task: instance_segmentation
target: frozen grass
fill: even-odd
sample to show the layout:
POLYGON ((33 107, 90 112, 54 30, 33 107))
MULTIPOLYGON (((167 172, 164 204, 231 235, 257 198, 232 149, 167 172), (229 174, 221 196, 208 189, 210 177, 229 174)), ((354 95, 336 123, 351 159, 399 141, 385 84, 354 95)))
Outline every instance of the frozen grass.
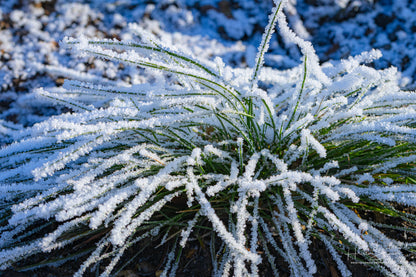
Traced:
MULTIPOLYGON (((364 65, 379 57, 381 52, 373 51, 335 63, 320 64, 312 45, 294 34, 288 27, 282 9, 287 1, 275 1, 253 68, 235 69, 225 65, 220 58, 210 61, 197 58, 159 40, 135 25, 130 26, 138 35, 138 40, 124 41, 113 40, 67 39, 62 44, 76 53, 148 69, 154 75, 154 82, 127 86, 106 85, 100 82, 66 81, 63 89, 37 91, 39 95, 70 107, 75 112, 57 116, 12 134, 16 142, 0 150, 1 217, 0 262, 2 270, 20 264, 26 257, 63 248, 99 237, 99 241, 93 248, 75 276, 80 276, 95 265, 106 262, 102 277, 114 273, 127 248, 150 237, 171 244, 163 276, 175 276, 182 250, 196 228, 210 228, 212 235, 213 276, 257 276, 259 265, 265 263, 278 274, 279 270, 274 262, 277 256, 284 258, 293 276, 310 276, 317 272, 311 246, 312 239, 322 240, 344 277, 352 275, 343 261, 342 254, 352 250, 359 258, 386 275, 411 276, 416 275, 416 265, 405 257, 416 248, 414 244, 388 237, 383 229, 414 230, 406 227, 378 223, 360 216, 357 211, 376 211, 415 225, 415 215, 395 210, 399 205, 415 207, 415 143, 416 93, 399 90, 397 73, 394 69, 376 70, 364 65), (297 44, 303 55, 303 65, 283 72, 262 65, 276 23, 283 38, 297 44), (222 248, 216 249, 219 240, 222 248)), ((45 263, 52 265, 83 254, 79 249, 71 256, 45 263)))

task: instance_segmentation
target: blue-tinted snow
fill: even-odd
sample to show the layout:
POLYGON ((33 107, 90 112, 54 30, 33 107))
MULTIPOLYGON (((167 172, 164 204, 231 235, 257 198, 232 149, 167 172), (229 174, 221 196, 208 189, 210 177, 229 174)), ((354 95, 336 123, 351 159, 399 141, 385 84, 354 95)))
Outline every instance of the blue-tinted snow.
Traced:
MULTIPOLYGON (((0 2, 0 120, 26 125, 30 125, 46 117, 60 112, 46 103, 28 100, 34 97, 21 97, 38 87, 53 87, 61 84, 69 69, 104 76, 111 80, 120 80, 132 83, 140 83, 152 78, 141 71, 105 62, 108 66, 104 66, 102 61, 85 57, 75 58, 59 47, 59 43, 65 36, 78 37, 82 35, 88 37, 134 39, 135 35, 128 27, 128 23, 135 22, 165 40, 181 44, 183 49, 208 58, 221 56, 226 64, 239 67, 253 66, 257 48, 273 1, 247 0, 243 1, 211 0, 198 1, 190 0, 134 1, 130 0, 114 1, 73 1, 10 0, 0 2)), ((288 20, 296 33, 312 42, 321 61, 342 59, 375 48, 380 49, 384 56, 372 64, 377 68, 396 66, 403 76, 402 87, 415 89, 416 71, 416 2, 401 0, 394 1, 350 0, 335 1, 319 0, 314 1, 298 0, 291 3, 286 9, 288 20)), ((282 40, 280 36, 274 35, 270 43, 270 49, 265 58, 266 65, 281 68, 290 68, 300 63, 301 56, 297 47, 282 40)))

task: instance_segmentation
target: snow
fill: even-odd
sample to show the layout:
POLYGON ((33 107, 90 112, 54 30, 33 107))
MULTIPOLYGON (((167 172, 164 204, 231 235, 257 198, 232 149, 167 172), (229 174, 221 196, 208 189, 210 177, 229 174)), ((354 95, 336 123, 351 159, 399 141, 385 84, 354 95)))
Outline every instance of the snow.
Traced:
MULTIPOLYGON (((128 69, 120 70, 116 64, 105 69, 100 65, 100 61, 87 58, 80 61, 68 58, 67 52, 56 46, 66 36, 78 37, 82 35, 89 37, 135 37, 128 29, 128 23, 135 22, 159 36, 167 39, 172 38, 172 42, 181 41, 181 45, 199 56, 210 57, 221 56, 226 64, 243 65, 245 59, 248 66, 253 66, 253 47, 257 47, 261 37, 261 31, 267 22, 267 12, 272 6, 266 0, 259 3, 252 1, 243 1, 238 4, 231 4, 226 1, 201 1, 181 0, 176 3, 165 1, 155 4, 135 3, 131 1, 113 2, 90 1, 89 3, 65 1, 28 1, 21 5, 12 0, 0 6, 1 19, 6 25, 0 29, 0 48, 2 59, 0 64, 1 88, 0 100, 5 93, 15 93, 7 111, 0 112, 0 119, 7 120, 13 119, 17 124, 32 125, 50 115, 60 112, 45 102, 41 107, 22 109, 16 101, 22 93, 29 93, 38 87, 53 87, 57 77, 70 77, 64 70, 60 72, 45 70, 35 65, 52 66, 70 69, 76 68, 81 72, 87 71, 100 76, 106 76, 110 79, 124 79, 134 83, 138 81, 135 73, 128 69), (195 37, 203 33, 203 37, 195 37), (242 38, 243 44, 239 44, 242 38)), ((402 73, 402 86, 414 88, 416 73, 415 51, 416 37, 411 35, 416 25, 415 14, 416 5, 410 1, 408 5, 403 1, 322 1, 323 6, 316 6, 305 1, 295 1, 286 8, 292 27, 299 36, 312 42, 321 61, 343 58, 379 47, 384 57, 374 60, 374 65, 380 69, 394 64, 402 73)), ((269 53, 265 55, 266 65, 270 64, 285 68, 299 64, 299 54, 291 46, 289 51, 274 38, 271 43, 269 53)))
MULTIPOLYGON (((337 149, 361 143, 387 149, 415 144, 416 95, 410 89, 416 85, 416 39, 414 35, 416 5, 406 1, 300 1, 289 0, 263 1, 160 1, 152 4, 142 1, 59 1, 44 1, 10 1, 0 8, 0 74, 2 78, 0 97, 0 143, 5 146, 0 149, 0 204, 12 206, 7 225, 0 227, 0 269, 5 269, 26 255, 62 248, 77 238, 61 239, 62 235, 81 225, 94 229, 104 226, 110 230, 80 269, 79 274, 106 255, 113 256, 102 276, 110 274, 126 249, 135 241, 160 232, 160 225, 136 238, 135 232, 179 196, 186 198, 189 209, 196 206, 200 209, 186 221, 180 233, 180 247, 185 246, 200 218, 204 218, 224 245, 224 255, 217 268, 217 274, 257 275, 262 256, 259 248, 268 253, 267 244, 285 259, 294 275, 310 276, 318 271, 311 249, 311 231, 319 237, 321 230, 337 233, 366 256, 376 255, 390 274, 413 275, 416 267, 403 256, 401 244, 380 232, 377 225, 358 216, 342 200, 349 199, 356 204, 363 197, 385 202, 389 201, 416 207, 415 186, 383 175, 406 170, 399 166, 413 164, 416 158, 413 152, 384 153, 387 157, 374 157, 375 163, 351 165, 349 153, 333 154, 337 149), (56 221, 58 227, 47 235, 21 246, 13 246, 29 236, 35 222, 43 219, 56 221), (232 194, 223 205, 229 207, 229 222, 224 221, 211 200, 228 191, 232 194), (258 203, 266 193, 272 206, 267 223, 261 215, 269 211, 258 203), (258 229, 263 230, 267 240, 264 248, 260 243, 258 229), (15 193, 22 197, 22 202, 11 205, 15 193), (111 245, 112 253, 101 253, 111 245), (219 163, 222 170, 211 170, 219 163)), ((327 233, 320 238, 345 276, 351 275, 327 233)), ((178 266, 175 245, 169 252, 164 274, 174 274, 178 266)))

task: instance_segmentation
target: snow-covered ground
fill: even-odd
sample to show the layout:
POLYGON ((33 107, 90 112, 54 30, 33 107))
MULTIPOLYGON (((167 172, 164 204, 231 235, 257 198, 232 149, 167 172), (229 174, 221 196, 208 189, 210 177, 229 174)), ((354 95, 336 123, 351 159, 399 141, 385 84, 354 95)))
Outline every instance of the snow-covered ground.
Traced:
MULTIPOLYGON (((79 269, 81 273, 101 258, 101 250, 111 244, 115 258, 105 270, 109 272, 130 244, 137 228, 165 205, 186 192, 188 209, 196 202, 201 207, 185 225, 180 244, 182 248, 200 216, 206 217, 226 246, 217 274, 227 271, 231 259, 236 277, 248 271, 245 265, 250 261, 250 273, 258 272, 259 256, 257 252, 260 225, 271 244, 288 263, 295 275, 306 276, 317 271, 309 246, 310 232, 329 232, 318 236, 333 256, 342 275, 351 275, 329 240, 343 244, 335 234, 357 247, 370 262, 376 256, 393 274, 413 276, 416 271, 414 263, 399 251, 408 244, 392 235, 392 240, 376 227, 407 230, 399 224, 391 226, 362 217, 343 201, 348 198, 353 204, 365 198, 415 207, 415 188, 413 179, 414 145, 415 92, 405 91, 415 89, 416 4, 412 1, 366 0, 290 0, 284 11, 296 35, 291 32, 279 8, 274 8, 265 32, 272 1, 250 0, 244 1, 192 0, 132 1, 0 0, 0 146, 14 140, 19 142, 0 148, 2 203, 13 203, 15 193, 29 198, 15 207, 0 240, 7 249, 1 251, 0 268, 5 269, 26 255, 58 248, 73 240, 59 241, 74 227, 89 221, 89 229, 111 225, 110 235, 99 242, 97 248, 79 269), (236 215, 236 224, 230 215, 228 230, 205 195, 216 197, 227 186, 235 188, 240 198, 229 200, 228 212, 236 215), (260 218, 260 196, 271 202, 264 205, 279 208, 268 211, 277 235, 260 218), (45 237, 37 230, 36 221, 53 218, 60 227, 45 237), (262 72, 263 56, 275 23, 281 28, 283 36, 272 37, 262 72), (20 242, 32 236, 32 228, 39 239, 21 247, 20 242), (376 69, 394 66, 400 72, 398 85, 395 69, 377 70, 364 66, 367 62, 376 69), (252 228, 250 246, 246 237, 249 220, 252 228), (66 102, 68 109, 48 101, 48 97, 59 103, 66 102), (153 197, 162 186, 168 194, 153 197), (72 108, 75 112, 47 119, 72 108), (283 252, 274 240, 275 236, 281 238, 283 252), (121 43, 112 40, 89 40, 85 38, 125 40, 121 43), (213 155, 216 167, 202 159, 210 160, 213 155), (43 121, 32 128, 13 131, 43 121), (141 36, 141 44, 131 44, 141 36), (148 69, 135 67, 130 64, 138 64, 148 69), (207 190, 201 191, 200 180, 207 190), (289 236, 289 224, 294 236, 289 236)), ((175 247, 170 250, 164 273, 176 271, 175 247)), ((140 238, 157 235, 162 225, 158 225, 140 238)), ((413 217, 402 219, 414 223, 413 217)), ((274 258, 269 260, 274 271, 274 258)))
MULTIPOLYGON (((60 113, 61 109, 34 97, 31 93, 34 88, 60 86, 64 79, 86 73, 83 78, 90 79, 95 75, 104 76, 110 80, 131 83, 141 83, 152 76, 140 74, 140 69, 123 67, 117 64, 88 57, 72 57, 68 51, 60 48, 59 43, 65 36, 78 37, 82 36, 103 38, 134 39, 135 34, 128 24, 133 22, 157 35, 163 40, 181 45, 182 50, 189 51, 198 56, 209 57, 221 56, 225 63, 237 67, 253 66, 256 52, 273 1, 262 0, 229 1, 209 0, 163 0, 157 1, 111 0, 105 1, 43 0, 2 0, 0 6, 0 135, 16 124, 25 126, 34 124, 53 114, 60 113)), ((322 62, 332 59, 338 60, 376 48, 382 51, 383 57, 373 63, 376 68, 397 67, 403 77, 401 84, 403 88, 414 89, 416 77, 416 25, 416 0, 291 0, 291 5, 285 10, 292 28, 302 37, 312 42, 322 62)), ((300 63, 300 53, 297 46, 286 42, 278 35, 272 39, 270 50, 265 60, 266 65, 281 68, 290 68, 300 63)))

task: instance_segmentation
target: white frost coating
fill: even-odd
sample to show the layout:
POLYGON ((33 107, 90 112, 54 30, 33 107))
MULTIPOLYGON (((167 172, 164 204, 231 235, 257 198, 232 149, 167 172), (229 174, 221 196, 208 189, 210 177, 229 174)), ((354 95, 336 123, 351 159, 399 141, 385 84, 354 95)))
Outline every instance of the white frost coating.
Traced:
POLYGON ((160 157, 159 158, 156 154, 149 151, 145 149, 141 149, 139 153, 140 153, 140 155, 144 156, 154 161, 155 161, 160 164, 165 165, 165 164, 160 157))
POLYGON ((311 121, 312 122, 314 118, 312 114, 308 113, 302 118, 298 120, 294 123, 287 129, 285 131, 283 134, 283 136, 287 136, 298 129, 303 128, 303 127, 309 125, 311 121))
POLYGON ((406 157, 402 157, 396 158, 391 160, 375 166, 375 170, 373 172, 375 173, 386 172, 390 169, 395 167, 398 165, 412 162, 416 161, 416 155, 411 155, 406 157))
POLYGON ((78 270, 78 271, 74 273, 74 277, 81 277, 90 265, 97 262, 102 258, 101 254, 105 247, 106 247, 109 245, 109 241, 106 239, 102 239, 97 245, 97 247, 88 258, 81 266, 78 270))
POLYGON ((301 131, 301 135, 302 143, 310 145, 318 154, 321 158, 325 158, 326 156, 326 150, 311 134, 310 130, 306 129, 304 129, 301 131))
MULTIPOLYGON (((319 60, 312 45, 309 41, 304 40, 298 36, 291 30, 289 28, 286 21, 286 17, 284 13, 278 13, 277 17, 277 21, 279 26, 279 30, 285 40, 289 41, 298 45, 301 49, 303 55, 307 56, 307 66, 312 73, 324 84, 329 84, 330 80, 322 71, 321 67, 319 65, 319 60)), ((287 1, 281 1, 284 3, 288 2, 287 1)))
POLYGON ((364 240, 360 238, 360 236, 352 231, 347 225, 342 222, 342 219, 338 219, 335 215, 330 212, 325 208, 321 207, 318 207, 318 211, 324 215, 329 221, 329 223, 339 231, 344 234, 345 238, 347 239, 355 245, 360 249, 366 251, 370 250, 368 245, 364 240))
POLYGON ((355 172, 359 169, 355 166, 353 166, 353 167, 345 169, 342 170, 335 174, 336 177, 340 177, 350 175, 350 174, 355 172))
MULTIPOLYGON (((381 52, 374 50, 339 62, 331 61, 321 66, 311 44, 289 30, 281 8, 285 6, 295 30, 302 31, 294 1, 276 1, 253 68, 226 67, 227 58, 219 48, 212 52, 195 46, 193 55, 182 45, 175 46, 173 41, 181 41, 185 35, 164 33, 149 21, 149 29, 162 36, 161 40, 139 28, 140 42, 134 41, 131 34, 126 34, 124 42, 113 39, 66 39, 62 45, 77 53, 99 57, 92 63, 100 76, 84 75, 52 65, 38 68, 43 72, 71 76, 79 80, 65 82, 63 88, 38 90, 43 97, 71 108, 73 112, 53 117, 28 128, 10 126, 0 127, 15 142, 0 149, 0 203, 4 208, 0 213, 5 223, 0 228, 0 268, 6 269, 32 254, 64 247, 77 238, 78 225, 101 232, 101 228, 108 230, 77 274, 81 275, 90 266, 106 258, 110 260, 102 275, 110 275, 126 249, 140 238, 159 234, 174 223, 179 246, 183 248, 201 221, 209 223, 214 233, 212 246, 217 264, 213 266, 216 275, 229 274, 257 276, 262 256, 257 253, 265 253, 274 273, 278 271, 273 261, 280 256, 287 262, 292 275, 309 276, 318 270, 312 257, 311 233, 320 236, 344 276, 351 275, 337 252, 333 235, 340 236, 368 257, 375 257, 382 263, 383 273, 415 276, 415 267, 401 251, 408 246, 381 233, 379 229, 387 226, 359 218, 353 211, 354 204, 363 198, 381 201, 388 210, 391 202, 416 207, 416 191, 413 178, 416 102, 415 93, 399 90, 399 72, 391 69, 379 70, 362 65, 380 57, 381 52), (264 58, 276 20, 285 39, 299 45, 304 56, 304 64, 285 71, 263 67, 264 58), (175 196, 190 206, 171 221, 152 222, 153 218, 164 218, 162 214, 176 205, 175 196), (131 79, 111 81, 107 78, 120 77, 112 60, 128 66, 120 68, 131 79), (46 233, 42 240, 30 240, 41 235, 44 219, 52 222, 55 229, 46 233), (214 57, 213 52, 223 56, 224 61, 214 57), (216 238, 223 244, 217 249, 216 238)), ((173 276, 180 259, 175 260, 176 245, 171 251, 165 273, 173 276)), ((171 232, 166 232, 160 243, 170 243, 171 232)), ((235 52, 244 51, 249 58, 253 53, 240 45, 235 52)), ((235 21, 242 17, 241 12, 232 10, 235 21)), ((12 16, 17 25, 22 15, 17 12, 12 16)), ((338 1, 338 6, 346 7, 347 1, 338 1)), ((78 64, 77 69, 84 70, 86 65, 78 64)), ((19 67, 20 59, 16 59, 15 66, 19 67)), ((412 220, 404 214, 403 220, 412 220)))
POLYGON ((360 199, 358 195, 350 188, 346 187, 336 186, 338 187, 334 187, 333 189, 339 192, 343 195, 344 195, 348 198, 355 203, 358 203, 360 199))
POLYGON ((352 276, 352 274, 348 269, 344 262, 342 260, 341 256, 337 253, 335 249, 332 245, 330 241, 324 236, 319 237, 321 238, 332 257, 335 261, 337 264, 339 271, 340 269, 341 275, 346 277, 348 276, 352 276))
POLYGON ((298 245, 300 251, 300 255, 305 262, 308 268, 308 273, 311 275, 315 274, 317 269, 314 261, 308 248, 308 244, 301 230, 301 225, 298 219, 298 217, 292 198, 291 199, 289 188, 284 188, 284 198, 287 204, 286 208, 287 208, 290 217, 291 223, 295 236, 297 240, 296 242, 298 245))
POLYGON ((200 148, 194 148, 191 155, 188 159, 187 162, 187 164, 191 166, 196 165, 200 165, 202 164, 201 155, 202 152, 200 148))
POLYGON ((206 145, 204 149, 204 153, 206 153, 213 154, 220 158, 229 158, 229 154, 216 148, 211 145, 206 145))
POLYGON ((378 49, 373 49, 370 51, 366 51, 354 57, 355 62, 360 63, 369 63, 381 58, 383 54, 381 53, 383 52, 378 49))
POLYGON ((245 167, 244 178, 249 179, 251 179, 253 176, 255 172, 255 170, 258 160, 260 157, 260 156, 257 152, 250 157, 250 158, 246 166, 245 167))
POLYGON ((90 221, 90 225, 89 225, 91 229, 95 229, 99 227, 102 223, 109 215, 112 212, 116 209, 119 204, 120 203, 129 197, 136 189, 135 187, 130 187, 119 191, 110 198, 104 203, 100 204, 98 207, 98 211, 94 213, 90 221))
POLYGON ((354 176, 358 179, 357 180, 356 182, 359 184, 361 184, 365 182, 370 182, 370 183, 374 182, 374 178, 368 173, 363 174, 358 176, 354 176))
POLYGON ((111 239, 115 244, 120 246, 124 243, 128 236, 132 234, 136 228, 140 226, 145 221, 150 219, 153 214, 161 209, 166 203, 170 201, 175 197, 179 195, 179 193, 174 193, 164 197, 162 200, 157 202, 153 205, 140 214, 137 218, 135 218, 126 226, 120 230, 114 228, 112 234, 111 239))
POLYGON ((184 248, 189 237, 192 231, 192 230, 197 222, 198 219, 200 215, 200 213, 197 213, 193 219, 189 221, 188 220, 188 224, 187 229, 183 229, 181 233, 181 237, 182 237, 180 242, 179 243, 180 246, 184 248))

